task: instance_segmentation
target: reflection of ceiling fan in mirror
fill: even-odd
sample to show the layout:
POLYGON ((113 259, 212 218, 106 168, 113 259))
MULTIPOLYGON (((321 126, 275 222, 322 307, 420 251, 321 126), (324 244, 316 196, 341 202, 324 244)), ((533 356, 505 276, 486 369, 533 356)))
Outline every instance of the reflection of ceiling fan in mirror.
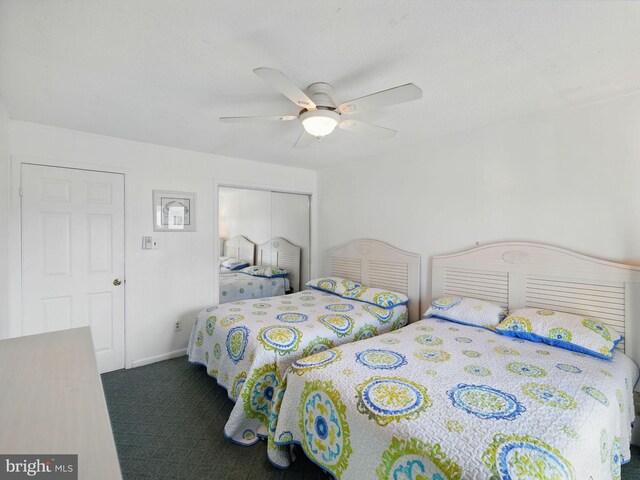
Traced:
POLYGON ((238 117, 219 117, 222 122, 251 122, 290 121, 298 119, 302 124, 303 130, 294 146, 297 148, 308 147, 314 139, 319 139, 332 133, 336 127, 348 131, 367 135, 377 138, 391 138, 398 132, 394 130, 351 118, 351 115, 369 110, 388 106, 422 98, 422 89, 411 83, 378 92, 343 103, 337 106, 331 96, 333 87, 329 84, 320 82, 309 85, 306 93, 301 90, 280 71, 272 68, 262 67, 254 69, 255 73, 302 109, 297 115, 238 117))

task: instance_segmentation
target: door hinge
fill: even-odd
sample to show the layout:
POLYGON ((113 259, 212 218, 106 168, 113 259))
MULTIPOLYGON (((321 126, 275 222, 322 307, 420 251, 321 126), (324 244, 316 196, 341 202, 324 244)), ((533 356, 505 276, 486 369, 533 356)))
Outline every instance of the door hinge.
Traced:
POLYGON ((20 187, 18 189, 18 195, 21 197, 23 197, 23 189, 24 188, 20 187))

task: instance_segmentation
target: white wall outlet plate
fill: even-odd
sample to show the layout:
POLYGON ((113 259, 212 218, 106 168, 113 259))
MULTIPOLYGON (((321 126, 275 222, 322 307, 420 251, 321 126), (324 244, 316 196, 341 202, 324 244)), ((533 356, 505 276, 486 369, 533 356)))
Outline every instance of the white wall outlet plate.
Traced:
POLYGON ((179 320, 177 320, 174 325, 174 332, 178 332, 181 331, 181 321, 179 320))

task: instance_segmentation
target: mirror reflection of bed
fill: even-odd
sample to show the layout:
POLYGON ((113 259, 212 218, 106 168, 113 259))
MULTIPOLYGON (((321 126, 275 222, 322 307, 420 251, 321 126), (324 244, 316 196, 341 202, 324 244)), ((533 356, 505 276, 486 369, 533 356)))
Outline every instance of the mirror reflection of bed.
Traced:
POLYGON ((224 255, 220 257, 219 283, 220 287, 220 303, 249 299, 253 299, 277 296, 300 291, 300 275, 301 249, 280 237, 272 239, 260 245, 255 245, 243 236, 237 236, 222 243, 224 255))
POLYGON ((306 195, 229 187, 219 187, 219 223, 218 264, 215 268, 219 277, 219 303, 272 297, 300 291, 309 278, 309 266, 310 224, 309 217, 310 197, 306 195))

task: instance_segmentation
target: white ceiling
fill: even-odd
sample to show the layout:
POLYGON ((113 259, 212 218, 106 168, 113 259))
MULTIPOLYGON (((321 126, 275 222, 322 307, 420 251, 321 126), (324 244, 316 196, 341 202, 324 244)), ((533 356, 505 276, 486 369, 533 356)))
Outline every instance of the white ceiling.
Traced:
POLYGON ((570 105, 584 104, 640 90, 640 2, 450 2, 361 0, 357 1, 307 0, 0 0, 0 93, 12 118, 42 123, 118 137, 274 163, 315 168, 389 151, 487 124, 570 105), (293 122, 264 125, 221 124, 216 118, 227 115, 296 114, 297 108, 251 72, 258 65, 279 68, 301 88, 318 81, 333 83, 335 100, 340 102, 411 81, 425 90, 423 100, 361 114, 358 118, 399 130, 392 140, 377 140, 339 131, 309 149, 292 149, 302 126, 293 122))

